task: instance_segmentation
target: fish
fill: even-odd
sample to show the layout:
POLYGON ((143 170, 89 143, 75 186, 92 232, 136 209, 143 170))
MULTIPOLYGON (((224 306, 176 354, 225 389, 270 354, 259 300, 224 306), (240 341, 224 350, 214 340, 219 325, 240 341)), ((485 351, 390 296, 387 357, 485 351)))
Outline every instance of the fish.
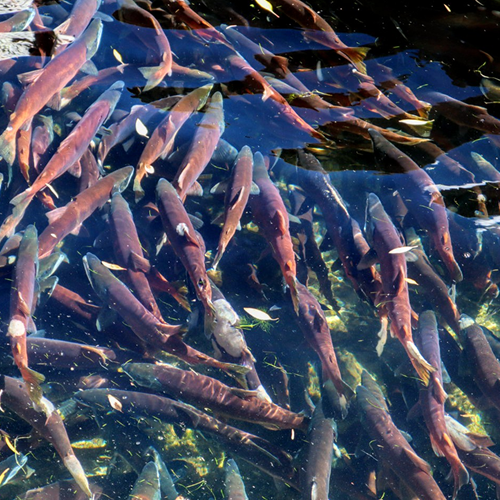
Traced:
POLYGON ((429 464, 419 457, 395 425, 387 409, 380 389, 375 393, 363 385, 359 385, 356 389, 356 396, 363 426, 370 437, 376 444, 376 452, 378 457, 389 465, 391 469, 415 494, 420 500, 442 500, 446 498, 437 484, 432 477, 429 464))
MULTIPOLYGON (((212 269, 216 269, 228 245, 235 233, 240 223, 240 220, 246 207, 250 194, 258 194, 259 189, 257 185, 252 186, 253 162, 253 155, 251 150, 248 146, 244 146, 239 153, 232 169, 230 178, 225 189, 225 199, 224 220, 215 257, 212 264, 212 269)), ((220 183, 212 188, 211 193, 215 193, 221 189, 220 183)))
POLYGON ((123 22, 148 28, 153 30, 153 44, 148 38, 146 45, 151 45, 156 53, 159 62, 158 66, 146 67, 138 68, 147 82, 142 92, 146 92, 154 88, 160 84, 166 76, 170 76, 172 73, 173 56, 168 39, 158 20, 148 11, 140 7, 132 0, 118 0, 119 9, 112 15, 117 19, 123 22))
POLYGON ((135 128, 138 118, 142 123, 147 123, 158 111, 155 107, 146 105, 136 105, 131 108, 130 112, 121 120, 112 124, 109 128, 110 133, 102 137, 99 143, 97 151, 97 163, 102 169, 107 156, 112 148, 121 143, 126 151, 135 132, 135 128))
POLYGON ((58 243, 64 239, 69 233, 78 233, 84 221, 96 210, 104 205, 115 192, 123 191, 129 183, 133 174, 133 167, 124 167, 107 175, 90 187, 80 193, 67 205, 56 209, 48 213, 49 224, 39 237, 39 259, 42 259, 50 254, 58 243))
POLYGON ((362 74, 366 74, 366 65, 362 62, 368 52, 368 48, 354 47, 349 47, 342 42, 338 36, 325 19, 324 19, 316 12, 300 0, 270 0, 270 3, 275 7, 277 11, 284 14, 294 20, 301 26, 307 30, 304 33, 304 37, 334 50, 356 68, 362 74))
MULTIPOLYGON (((56 411, 46 412, 47 418, 41 418, 40 414, 34 407, 24 382, 18 380, 7 376, 3 375, 0 378, 0 399, 1 403, 10 409, 30 425, 46 440, 52 444, 61 458, 65 466, 88 498, 92 498, 92 495, 87 478, 83 469, 71 446, 65 427, 59 415, 56 411)), ((54 406, 49 401, 42 397, 40 404, 45 407, 54 406)))
POLYGON ((493 352, 487 339, 480 326, 476 323, 471 321, 462 315, 461 320, 463 327, 460 334, 460 338, 464 351, 465 358, 468 366, 472 372, 472 376, 484 395, 496 408, 500 408, 500 394, 498 390, 500 373, 500 363, 493 352), (466 326, 465 321, 470 324, 466 326))
POLYGON ((141 303, 158 319, 162 319, 161 313, 148 281, 146 274, 150 271, 151 265, 144 255, 131 210, 121 193, 117 192, 112 196, 109 218, 116 260, 117 264, 127 269, 128 280, 141 303))
POLYGON ((278 189, 270 179, 263 156, 258 151, 254 156, 253 181, 259 189, 259 194, 251 194, 248 203, 253 217, 263 234, 272 251, 273 256, 279 265, 284 279, 290 289, 294 310, 298 315, 299 307, 299 300, 297 288, 296 267, 295 255, 289 229, 289 219, 287 210, 278 189))
POLYGON ((448 288, 434 268, 426 255, 421 242, 413 228, 409 228, 405 230, 405 238, 409 245, 413 247, 411 251, 412 257, 416 257, 416 259, 412 258, 407 262, 408 272, 409 276, 417 282, 429 295, 433 297, 433 306, 441 317, 453 330, 458 336, 460 332, 460 313, 456 304, 450 295, 448 288))
POLYGON ((34 308, 37 300, 36 295, 38 263, 38 237, 36 228, 31 225, 26 228, 20 243, 15 268, 11 293, 10 318, 7 334, 10 339, 11 348, 14 360, 25 382, 30 396, 36 408, 40 408, 43 393, 40 384, 45 380, 44 376, 30 368, 28 364, 27 335, 28 331, 36 331, 33 319, 34 308))
POLYGON ((121 316, 139 338, 150 345, 162 348, 166 345, 171 336, 179 335, 182 330, 182 325, 171 325, 165 322, 163 318, 159 319, 141 304, 123 283, 110 272, 95 255, 88 253, 83 257, 83 264, 89 280, 94 290, 101 299, 121 316))
POLYGON ((216 92, 211 98, 207 105, 205 113, 194 135, 188 150, 173 180, 172 184, 178 192, 180 199, 184 202, 188 194, 199 193, 200 189, 197 179, 207 166, 224 131, 225 127, 223 105, 223 98, 221 92, 216 92))
POLYGON ((14 111, 10 116, 6 130, 0 136, 0 155, 11 167, 15 158, 15 141, 18 130, 28 128, 34 116, 45 106, 52 96, 61 90, 78 72, 85 63, 92 58, 98 49, 102 33, 102 20, 96 19, 90 25, 84 33, 67 49, 51 60, 44 68, 40 70, 32 84, 24 91, 18 102, 14 111))
POLYGON ((408 291, 406 260, 404 254, 390 254, 391 250, 402 246, 401 239, 376 194, 370 193, 368 197, 367 208, 369 230, 371 234, 374 249, 379 259, 384 301, 386 305, 391 323, 391 330, 403 346, 413 366, 425 385, 429 382, 430 376, 434 369, 419 351, 413 340, 411 310, 408 291))
POLYGON ((326 318, 320 305, 316 299, 308 289, 298 281, 297 284, 298 306, 297 322, 306 339, 318 356, 321 362, 322 370, 323 386, 335 411, 344 419, 347 414, 347 409, 346 386, 343 382, 332 341, 329 327, 326 318))
POLYGON ((201 237, 195 230, 185 209, 180 196, 174 186, 165 179, 160 179, 156 190, 157 202, 167 239, 186 269, 194 286, 198 298, 203 305, 207 314, 212 315, 213 306, 211 302, 212 292, 205 265, 205 245, 201 237))
POLYGON ((450 236, 448 220, 443 197, 429 175, 406 155, 394 146, 375 130, 369 130, 373 145, 377 162, 384 170, 394 174, 393 179, 410 213, 414 215, 419 225, 427 231, 434 246, 444 263, 452 280, 458 282, 462 280, 463 276, 460 268, 454 257, 452 240, 450 236))
POLYGON ((433 311, 424 311, 419 316, 419 327, 415 340, 419 349, 435 370, 431 375, 428 387, 421 387, 420 392, 419 406, 429 432, 433 450, 437 456, 445 456, 451 466, 454 479, 454 488, 453 499, 457 496, 459 489, 469 482, 469 475, 466 468, 460 459, 452 439, 446 426, 444 404, 448 395, 444 392, 441 368, 441 358, 437 323, 433 311))
POLYGON ((230 387, 213 378, 190 371, 183 370, 167 364, 142 364, 131 363, 124 366, 122 370, 140 385, 160 391, 193 405, 212 409, 215 414, 226 417, 260 424, 271 430, 286 429, 296 429, 306 431, 308 424, 308 419, 303 415, 296 414, 273 403, 257 398, 253 392, 230 387))
POLYGON ((245 486, 238 467, 236 462, 232 459, 228 459, 224 465, 225 477, 225 489, 226 495, 229 500, 248 500, 248 495, 247 497, 245 486))
POLYGON ((302 490, 303 500, 328 500, 329 496, 330 484, 334 446, 336 434, 334 419, 326 418, 323 412, 321 400, 319 401, 315 408, 311 422, 306 444, 303 455, 304 455, 300 468, 300 479, 302 490))
POLYGON ((138 477, 130 494, 130 499, 145 500, 160 500, 161 496, 160 489, 160 482, 159 473, 155 462, 148 462, 144 467, 138 477))
POLYGON ((201 109, 206 103, 210 92, 213 86, 211 83, 194 90, 179 100, 172 108, 164 119, 155 128, 142 153, 138 163, 133 187, 135 195, 136 201, 140 200, 144 195, 144 191, 141 186, 142 179, 155 168, 151 165, 160 157, 167 158, 173 150, 175 138, 183 125, 195 111, 201 109))

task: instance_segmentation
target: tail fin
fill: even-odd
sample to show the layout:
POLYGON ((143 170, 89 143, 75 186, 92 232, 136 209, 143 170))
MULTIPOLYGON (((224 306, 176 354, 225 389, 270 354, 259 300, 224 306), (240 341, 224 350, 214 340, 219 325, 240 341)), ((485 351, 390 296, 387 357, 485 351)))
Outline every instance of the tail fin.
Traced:
POLYGON ((357 68, 362 74, 367 74, 366 66, 363 62, 367 54, 370 49, 365 47, 348 47, 336 50, 341 54, 357 68))
POLYGON ((287 280, 289 286, 294 310, 297 315, 299 314, 299 296, 297 286, 297 279, 294 275, 291 277, 292 278, 287 280))
POLYGON ((20 367, 21 374, 25 382, 31 399, 36 407, 40 407, 43 395, 43 392, 40 384, 45 381, 45 377, 41 374, 26 366, 24 367, 20 367))
POLYGON ((407 341, 405 344, 405 349, 409 357, 412 364, 425 386, 428 386, 430 378, 430 374, 434 372, 435 368, 427 362, 418 349, 415 344, 411 341, 407 341))
MULTIPOLYGON (((14 162, 16 155, 16 147, 15 134, 12 128, 8 128, 0 137, 0 155, 8 164, 11 167, 14 162)), ((8 186, 11 180, 12 174, 11 169, 9 167, 9 171, 8 186)))
POLYGON ((73 454, 63 458, 63 463, 70 473, 75 480, 75 481, 82 490, 89 498, 94 497, 90 489, 88 481, 82 466, 75 455, 73 454))

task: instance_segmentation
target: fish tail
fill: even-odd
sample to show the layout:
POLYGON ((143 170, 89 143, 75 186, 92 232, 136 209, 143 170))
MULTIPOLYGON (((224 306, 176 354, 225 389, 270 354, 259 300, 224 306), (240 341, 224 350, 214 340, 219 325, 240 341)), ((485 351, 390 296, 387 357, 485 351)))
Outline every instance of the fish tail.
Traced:
POLYGON ((90 489, 88 481, 82 466, 76 456, 73 454, 63 458, 63 463, 84 493, 91 499, 93 495, 90 489))
POLYGON ((297 278, 294 276, 292 276, 291 279, 288 279, 288 284, 290 288, 291 296, 294 310, 297 315, 299 314, 299 295, 297 287, 297 278))
MULTIPOLYGON (((13 129, 7 129, 0 137, 0 155, 9 165, 11 167, 14 162, 16 154, 15 149, 16 144, 15 139, 15 134, 13 129)), ((11 179, 12 175, 11 168, 9 170, 9 175, 8 184, 10 184, 11 179)))
POLYGON ((146 85, 143 90, 144 93, 154 88, 160 84, 163 79, 163 71, 161 66, 157 66, 155 67, 142 67, 138 69, 146 80, 147 80, 146 85), (159 71, 162 76, 158 77, 159 71))
POLYGON ((340 416, 342 420, 347 416, 348 410, 348 404, 346 396, 341 391, 337 390, 334 383, 331 378, 325 379, 325 374, 324 377, 323 388, 328 399, 334 411, 338 413, 336 417, 340 416))
POLYGON ((362 47, 345 47, 347 48, 338 49, 338 51, 358 69, 362 74, 367 74, 366 66, 363 62, 370 48, 362 47))
POLYGON ((454 461, 451 466, 452 468, 451 472, 452 472, 454 479, 454 488, 453 499, 455 499, 461 487, 469 483, 470 479, 469 473, 464 465, 457 456, 457 460, 454 461))
POLYGON ((425 386, 428 386, 430 378, 431 373, 435 372, 435 368, 427 362, 420 352, 415 344, 411 341, 407 341, 405 344, 405 349, 409 357, 412 364, 425 386))
POLYGON ((41 374, 30 368, 26 366, 22 366, 24 367, 20 367, 20 371, 24 381, 25 381, 31 399, 36 406, 40 406, 43 395, 43 392, 40 384, 45 381, 45 377, 41 374))
POLYGON ((9 238, 14 234, 17 226, 22 218, 22 215, 20 216, 13 213, 8 216, 4 221, 0 227, 0 241, 5 237, 9 238))
POLYGON ((222 246, 221 248, 218 248, 218 249, 213 262, 212 264, 212 268, 215 272, 216 270, 218 265, 224 253, 224 249, 225 250, 222 246))
POLYGON ((141 200, 144 197, 145 193, 141 185, 142 175, 140 178, 139 175, 139 171, 138 173, 134 179, 133 185, 133 189, 135 197, 135 201, 137 202, 141 200))
POLYGON ((388 330, 388 319, 387 315, 381 315, 380 319, 381 325, 377 335, 379 339, 376 348, 377 355, 380 357, 382 354, 387 340, 388 330))

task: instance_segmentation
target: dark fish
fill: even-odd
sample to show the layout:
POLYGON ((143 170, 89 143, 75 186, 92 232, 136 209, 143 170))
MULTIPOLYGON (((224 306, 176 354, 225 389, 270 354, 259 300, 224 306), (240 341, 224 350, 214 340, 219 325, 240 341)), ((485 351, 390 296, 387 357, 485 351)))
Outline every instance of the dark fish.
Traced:
POLYGON ((229 449, 273 477, 283 479, 292 485, 296 485, 295 472, 291 466, 291 457, 279 448, 264 439, 226 424, 186 404, 155 395, 131 391, 127 391, 103 389, 92 389, 77 393, 76 399, 101 411, 108 411, 110 407, 109 397, 113 398, 119 402, 121 412, 132 416, 141 415, 159 419, 165 422, 183 425, 214 436, 219 442, 223 442, 229 449))
POLYGON ((340 372, 327 321, 319 303, 309 290, 297 280, 298 310, 297 321, 305 337, 320 359, 322 367, 323 381, 323 385, 331 399, 335 410, 339 412, 339 414, 343 419, 347 414, 347 400, 345 395, 346 387, 344 383, 340 372))
POLYGON ((471 369, 473 378, 483 393, 491 402, 496 408, 500 409, 500 363, 493 352, 488 341, 481 328, 477 323, 471 322, 470 318, 462 317, 469 325, 464 325, 460 335, 467 364, 471 369))
POLYGON ((186 211, 179 195, 173 185, 164 179, 159 180, 156 191, 158 206, 165 231, 169 242, 186 269, 195 288, 197 296, 204 306, 206 314, 210 314, 213 307, 211 303, 212 292, 205 265, 205 245, 200 235, 196 232, 186 211))
POLYGON ((307 442, 305 446, 303 462, 300 467, 300 478, 303 500, 329 500, 330 480, 334 447, 336 437, 335 424, 333 420, 325 417, 320 400, 315 408, 307 438, 307 442))
POLYGON ((275 7, 277 11, 284 14, 294 20, 301 26, 307 30, 303 33, 305 38, 321 44, 335 51, 353 65, 361 74, 366 74, 366 67, 363 61, 368 51, 368 48, 353 47, 349 47, 342 42, 328 22, 324 19, 316 12, 300 0, 271 0, 271 4, 275 7))
POLYGON ((413 228, 410 228, 405 231, 405 237, 407 245, 412 248, 411 253, 412 257, 417 257, 408 260, 407 264, 409 276, 417 282, 420 287, 432 298, 432 305, 442 318, 453 330, 458 335, 460 331, 459 321, 460 314, 456 305, 450 294, 449 289, 435 270, 424 251, 421 242, 413 228))
POLYGON ((453 499, 455 498, 461 487, 469 482, 469 475, 458 455, 454 444, 446 426, 444 404, 447 396, 443 388, 443 381, 441 369, 441 358, 436 318, 432 311, 423 311, 419 317, 419 328, 415 340, 422 354, 436 370, 431 375, 429 385, 420 389, 419 405, 425 420, 426 425, 429 431, 432 447, 437 456, 445 456, 451 466, 455 483, 453 499))
POLYGON ((190 371, 182 370, 166 364, 144 364, 132 363, 124 365, 123 369, 131 378, 142 386, 161 391, 192 404, 213 410, 215 414, 246 421, 258 423, 272 430, 285 429, 292 429, 307 430, 308 420, 303 416, 284 409, 270 402, 257 398, 254 393, 230 387, 213 378, 190 371))
MULTIPOLYGON (((92 496, 85 473, 72 448, 65 428, 60 416, 56 411, 46 412, 50 415, 46 417, 35 409, 29 395, 24 383, 16 379, 2 375, 0 379, 1 395, 1 403, 10 409, 34 428, 41 436, 52 444, 60 456, 65 466, 71 474, 79 486, 90 499, 92 496)), ((51 403, 42 397, 41 405, 54 408, 51 403)))
POLYGON ((362 422, 366 431, 376 443, 375 450, 382 461, 386 462, 397 475, 417 496, 421 500, 445 500, 445 497, 432 477, 429 464, 419 457, 395 425, 383 401, 383 396, 379 388, 376 394, 370 391, 363 384, 356 388, 357 401, 362 417, 362 422))
POLYGON ((401 239, 377 196, 372 193, 368 196, 367 212, 369 216, 369 226, 374 248, 380 263, 380 270, 383 292, 383 300, 386 305, 391 323, 391 331, 401 342, 412 364, 425 385, 429 383, 429 378, 434 369, 421 354, 413 341, 412 332, 412 310, 409 301, 406 260, 404 253, 398 253, 397 250, 403 246, 401 239))
POLYGON ((449 231, 449 225, 443 198, 437 187, 427 173, 402 152, 385 139, 380 133, 370 130, 377 161, 383 170, 394 174, 394 181, 410 213, 414 215, 419 225, 428 232, 429 236, 446 267, 452 280, 458 282, 462 280, 462 273, 454 257, 452 243, 449 231))

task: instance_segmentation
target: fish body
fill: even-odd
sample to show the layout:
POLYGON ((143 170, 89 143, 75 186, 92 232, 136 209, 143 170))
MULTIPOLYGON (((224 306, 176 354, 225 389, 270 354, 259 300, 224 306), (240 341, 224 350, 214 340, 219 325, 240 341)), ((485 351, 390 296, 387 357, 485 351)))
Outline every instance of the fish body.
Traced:
POLYGON ((336 437, 333 420, 325 417, 320 400, 315 409, 308 434, 303 463, 300 467, 300 474, 303 500, 329 500, 330 480, 332 465, 334 445, 336 437))
MULTIPOLYGON (((64 140, 43 170, 30 187, 12 199, 11 203, 15 205, 14 214, 18 217, 24 212, 31 201, 36 194, 78 162, 87 149, 91 141, 100 127, 112 113, 124 87, 124 82, 118 81, 105 92, 87 110, 80 121, 76 124, 73 130, 64 140)), ((2 228, 5 231, 11 228, 2 228)))
POLYGON ((39 237, 39 258, 41 259, 49 255, 58 243, 66 236, 72 232, 77 232, 84 221, 97 209, 101 207, 107 202, 114 192, 123 191, 127 186, 133 174, 133 167, 125 167, 107 175, 79 194, 67 205, 49 213, 49 224, 39 237))
POLYGON ((289 455, 264 439, 226 424, 189 405, 164 397, 140 392, 103 389, 94 389, 77 392, 76 399, 95 408, 108 410, 110 407, 109 396, 115 398, 121 405, 121 412, 132 416, 141 415, 156 418, 168 423, 180 424, 209 434, 222 443, 230 450, 272 476, 283 479, 288 480, 290 484, 296 486, 296 480, 289 455))
POLYGON ((116 259, 117 264, 127 269, 128 280, 141 303, 158 319, 162 318, 158 305, 150 287, 149 282, 145 273, 149 271, 150 266, 149 262, 144 256, 134 220, 128 204, 120 193, 118 192, 113 195, 111 202, 110 216, 109 218, 112 234, 116 259))
POLYGON ((132 500, 160 500, 161 496, 159 472, 155 463, 156 462, 149 462, 144 467, 138 477, 130 494, 129 499, 132 500))
POLYGON ((119 0, 119 10, 114 13, 114 17, 123 22, 151 29, 152 31, 145 40, 145 44, 151 47, 159 61, 158 66, 139 68, 142 74, 147 81, 143 91, 145 92, 154 88, 160 84, 166 76, 170 76, 172 73, 173 58, 171 48, 165 32, 156 18, 148 11, 140 7, 132 0, 119 0))
POLYGON ((370 436, 376 443, 377 454, 383 461, 387 463, 400 479, 407 484, 420 500, 445 500, 445 497, 437 484, 432 477, 429 464, 419 457, 394 424, 390 415, 380 400, 383 395, 378 396, 361 384, 356 391, 358 406, 361 412, 363 425, 370 436))
POLYGON ((186 269, 192 281, 199 299, 203 304, 208 314, 213 308, 211 304, 212 292, 205 265, 205 245, 200 235, 196 232, 186 211, 179 195, 173 185, 164 179, 160 179, 156 189, 159 210, 167 238, 174 250, 186 269))
POLYGON ((232 170, 228 185, 226 189, 225 200, 224 221, 220 236, 216 255, 213 264, 215 270, 228 245, 236 231, 248 201, 252 187, 253 161, 253 156, 249 147, 244 146, 238 155, 232 170))
POLYGON ((260 153, 255 153, 254 158, 253 180, 259 189, 259 194, 251 195, 249 199, 249 204, 255 221, 271 248, 273 256, 279 265, 284 279, 290 290, 295 312, 298 313, 298 301, 295 254, 289 228, 289 219, 287 210, 278 189, 270 179, 264 159, 260 153))
POLYGON ((467 364, 471 367, 474 379, 477 384, 485 396, 494 404, 496 408, 500 409, 500 363, 493 352, 487 339, 481 328, 476 322, 462 330, 461 337, 467 364))
POLYGON ((297 321, 305 337, 320 359, 322 367, 323 377, 323 384, 325 387, 334 385, 328 389, 335 391, 335 395, 332 402, 334 408, 342 418, 345 418, 347 411, 347 402, 345 394, 345 390, 332 341, 330 332, 326 318, 320 305, 308 288, 297 281, 298 305, 298 312, 297 321))
POLYGON ((40 404, 42 396, 42 391, 40 384, 45 378, 41 375, 28 367, 28 353, 26 341, 27 332, 36 330, 32 317, 34 307, 36 303, 36 280, 38 268, 38 240, 36 227, 31 225, 26 228, 20 244, 14 272, 14 279, 11 293, 10 320, 7 333, 9 337, 14 360, 27 386, 30 396, 36 405, 40 404))
POLYGON ((226 497, 230 500, 248 500, 248 496, 247 496, 244 483, 240 474, 239 468, 236 463, 233 459, 229 459, 226 463, 224 467, 225 473, 225 487, 226 497))
POLYGON ((92 286, 101 299, 122 317, 140 339, 153 346, 163 348, 171 336, 180 334, 181 326, 173 326, 157 318, 142 305, 122 282, 111 273, 94 254, 88 253, 83 260, 87 275, 92 286))
POLYGON ((443 382, 441 368, 441 359, 436 318, 432 311, 425 311, 419 315, 419 328, 416 343, 421 353, 435 369, 431 376, 428 387, 421 387, 419 403, 427 427, 429 431, 432 447, 438 456, 445 456, 452 468, 455 483, 454 494, 454 499, 460 488, 470 480, 467 470, 458 455, 455 446, 446 426, 444 404, 447 396, 443 388, 443 382))
POLYGON ((224 131, 225 127, 223 105, 223 98, 221 92, 216 92, 212 97, 208 105, 204 116, 199 125, 188 150, 182 162, 172 183, 183 202, 188 194, 190 194, 197 180, 208 164, 224 131))
POLYGON ((308 421, 305 417, 284 409, 275 404, 253 397, 246 398, 238 396, 238 391, 220 382, 216 379, 193 372, 179 369, 170 365, 134 364, 125 365, 124 370, 130 377, 141 385, 154 389, 163 391, 170 395, 183 400, 188 403, 211 409, 218 415, 258 423, 274 430, 281 429, 292 429, 307 430, 308 421))
POLYGON ((357 48, 349 47, 343 43, 328 22, 324 19, 316 12, 300 0, 271 0, 271 4, 275 7, 277 12, 282 13, 295 21, 308 31, 303 32, 305 38, 321 44, 335 51, 355 67, 361 74, 366 74, 366 67, 362 61, 366 55, 368 49, 357 48))
MULTIPOLYGON (((84 493, 91 499, 92 496, 85 473, 72 448, 64 425, 59 414, 55 411, 51 411, 49 415, 45 418, 36 410, 35 410, 27 389, 22 381, 6 376, 1 376, 0 380, 1 398, 1 403, 10 409, 29 424, 45 439, 52 444, 61 458, 64 464, 84 493)), ((47 406, 53 406, 46 399, 43 403, 47 406)))

